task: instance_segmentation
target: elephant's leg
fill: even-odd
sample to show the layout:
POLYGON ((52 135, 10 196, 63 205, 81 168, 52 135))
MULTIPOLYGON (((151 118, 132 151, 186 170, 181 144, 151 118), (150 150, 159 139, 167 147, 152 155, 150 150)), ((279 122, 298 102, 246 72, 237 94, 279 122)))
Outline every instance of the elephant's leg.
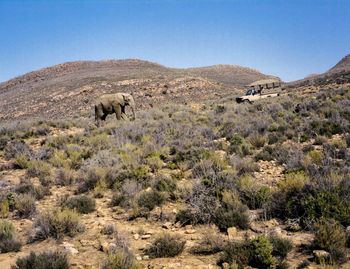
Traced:
POLYGON ((101 119, 104 120, 103 118, 104 116, 103 110, 101 106, 95 106, 95 117, 96 125, 99 127, 101 124, 101 119))
POLYGON ((128 120, 128 118, 125 112, 125 106, 121 106, 121 118, 124 120, 128 120))
POLYGON ((122 113, 121 106, 118 104, 114 105, 113 104, 113 108, 116 115, 117 120, 121 120, 121 115, 122 113))

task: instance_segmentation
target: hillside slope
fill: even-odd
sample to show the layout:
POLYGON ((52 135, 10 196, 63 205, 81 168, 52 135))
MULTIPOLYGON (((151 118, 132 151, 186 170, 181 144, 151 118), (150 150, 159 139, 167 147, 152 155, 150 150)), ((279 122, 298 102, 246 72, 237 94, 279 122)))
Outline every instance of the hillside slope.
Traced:
POLYGON ((287 85, 290 87, 313 86, 321 86, 329 84, 339 84, 350 83, 350 54, 349 54, 343 58, 333 67, 324 73, 315 75, 311 75, 303 79, 292 82, 287 85))
POLYGON ((250 83, 259 79, 270 77, 252 69, 237 66, 219 65, 201 68, 180 69, 168 68, 152 62, 130 59, 128 60, 89 61, 69 62, 31 72, 0 84, 0 120, 9 120, 36 117, 52 118, 69 117, 83 113, 91 113, 91 108, 96 97, 104 93, 119 92, 128 92, 133 93, 139 108, 144 108, 162 103, 183 103, 207 100, 230 93, 243 85, 250 83))

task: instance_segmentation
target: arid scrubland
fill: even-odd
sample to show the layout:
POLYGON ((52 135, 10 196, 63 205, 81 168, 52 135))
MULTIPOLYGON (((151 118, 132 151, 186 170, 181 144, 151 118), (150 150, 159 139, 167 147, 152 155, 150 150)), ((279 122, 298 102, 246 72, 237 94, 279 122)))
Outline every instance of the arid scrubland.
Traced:
POLYGON ((209 268, 317 268, 328 265, 349 268, 350 226, 350 88, 345 86, 339 89, 325 90, 306 96, 290 94, 249 105, 237 105, 229 98, 213 103, 207 102, 199 106, 171 105, 138 112, 136 122, 117 122, 112 118, 98 129, 91 118, 79 118, 71 120, 47 120, 29 121, 2 126, 0 130, 0 254, 0 268, 106 268, 209 268))

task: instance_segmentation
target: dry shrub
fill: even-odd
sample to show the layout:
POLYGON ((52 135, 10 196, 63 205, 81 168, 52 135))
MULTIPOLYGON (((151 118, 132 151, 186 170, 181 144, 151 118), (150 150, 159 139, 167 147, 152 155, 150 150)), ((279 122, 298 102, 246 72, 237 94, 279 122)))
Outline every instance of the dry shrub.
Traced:
POLYGON ((17 238, 17 236, 14 225, 10 222, 5 220, 0 220, 0 253, 4 253, 14 251, 19 251, 21 247, 21 243, 17 238))
POLYGON ((62 210, 58 209, 47 211, 39 215, 35 221, 34 226, 35 228, 34 233, 31 237, 31 241, 47 239, 48 237, 61 238, 65 235, 73 236, 80 232, 84 231, 84 226, 81 224, 79 215, 74 211, 70 209, 64 209, 62 210))
POLYGON ((166 233, 155 239, 155 240, 144 252, 152 258, 169 257, 174 257, 178 255, 183 251, 185 243, 185 241, 181 240, 178 236, 174 236, 166 233))

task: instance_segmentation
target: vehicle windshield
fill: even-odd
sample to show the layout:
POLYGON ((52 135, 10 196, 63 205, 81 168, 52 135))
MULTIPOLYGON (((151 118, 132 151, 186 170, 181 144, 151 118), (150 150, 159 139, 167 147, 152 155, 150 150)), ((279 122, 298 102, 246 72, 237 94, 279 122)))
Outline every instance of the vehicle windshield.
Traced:
POLYGON ((246 93, 246 95, 253 95, 254 94, 254 90, 253 89, 249 89, 246 93))

